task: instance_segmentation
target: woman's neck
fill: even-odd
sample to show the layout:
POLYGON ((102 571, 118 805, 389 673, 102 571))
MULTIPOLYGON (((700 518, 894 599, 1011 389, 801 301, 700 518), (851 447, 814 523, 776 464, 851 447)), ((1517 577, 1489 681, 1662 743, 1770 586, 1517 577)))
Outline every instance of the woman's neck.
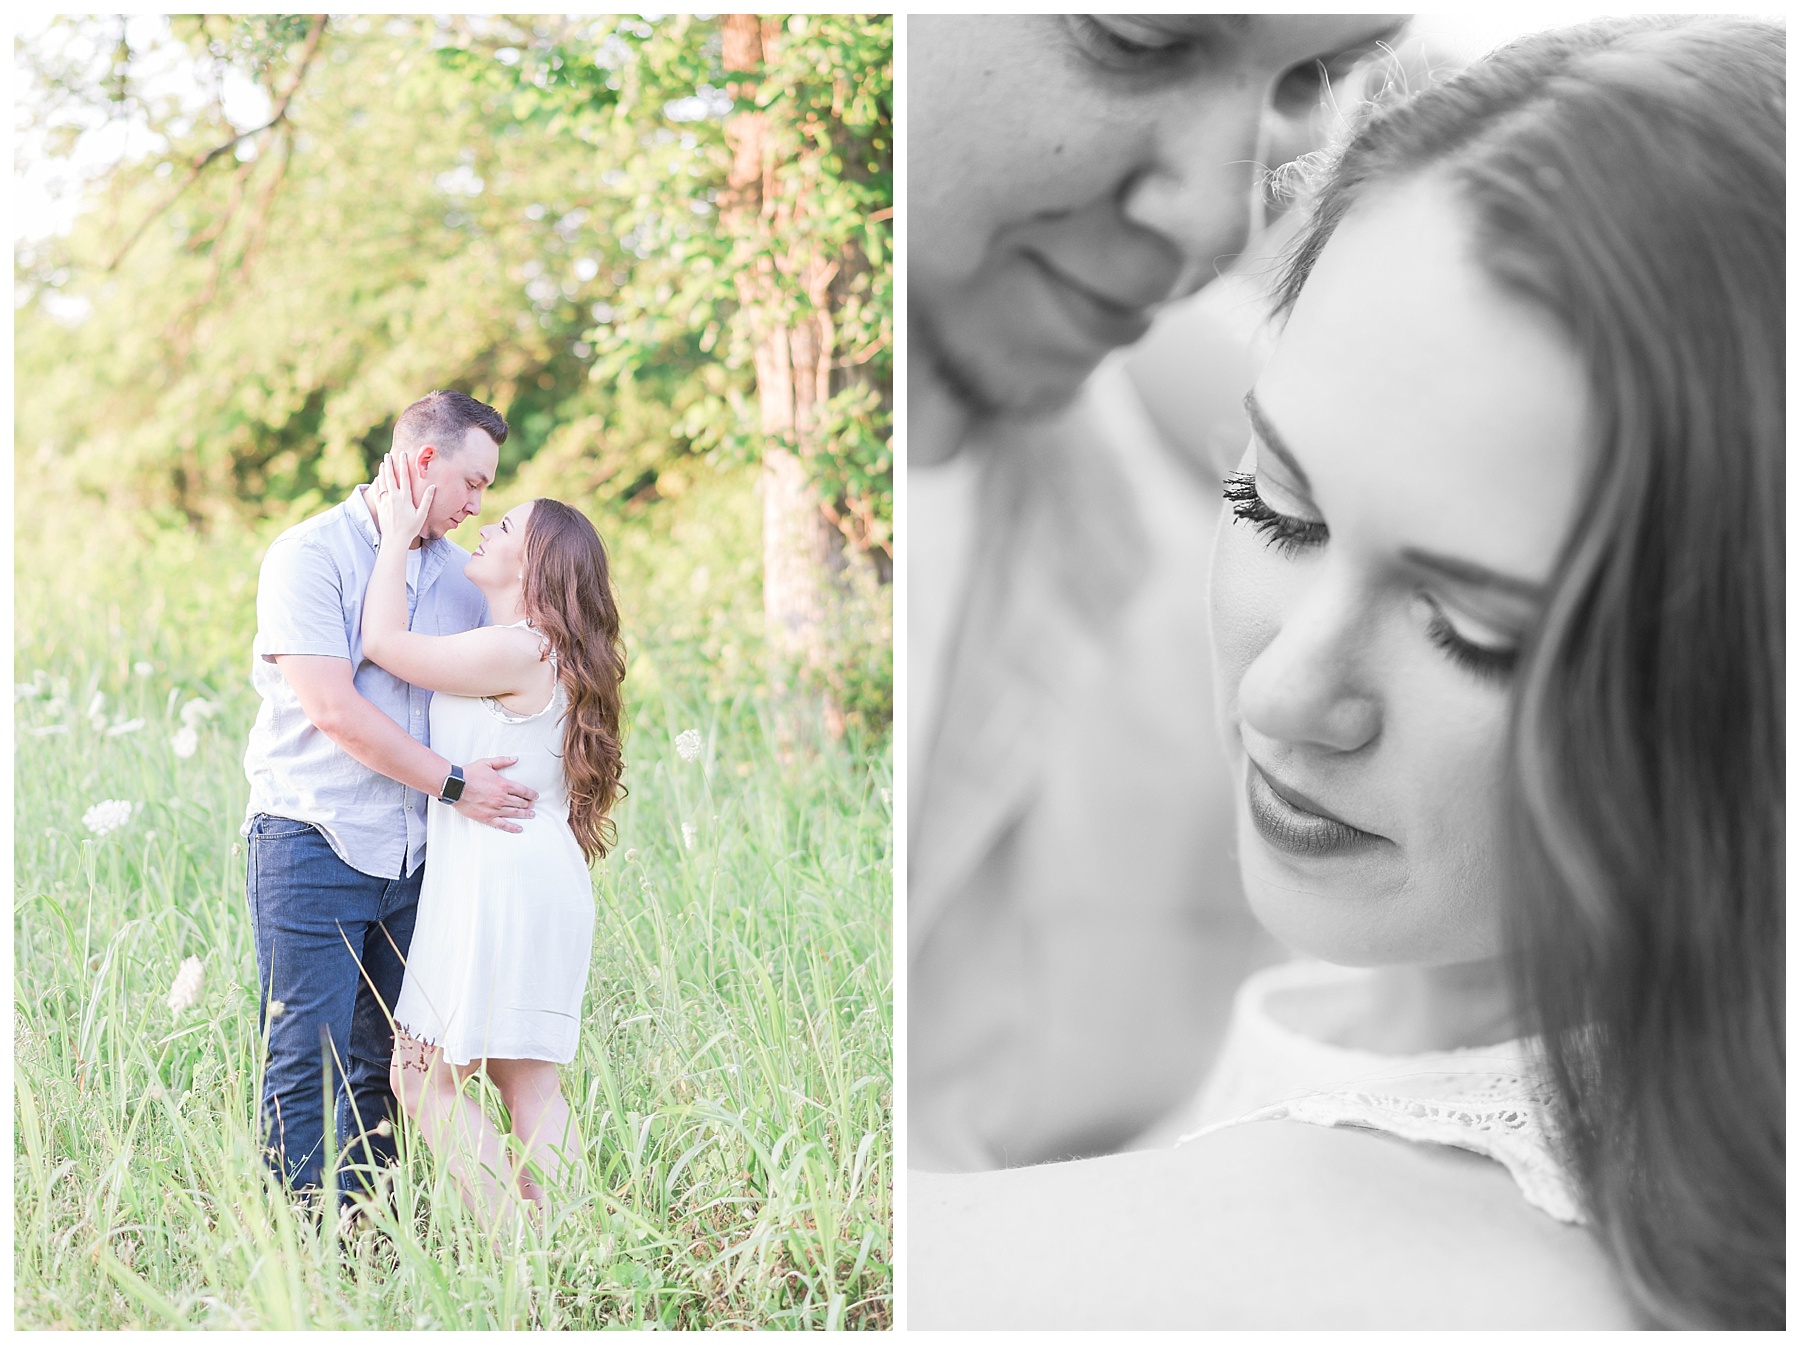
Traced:
POLYGON ((524 607, 521 588, 515 584, 500 592, 484 591, 493 625, 498 626, 515 625, 528 618, 524 607))
POLYGON ((1301 1029, 1339 1046, 1385 1055, 1411 1055, 1425 1052, 1491 1046, 1519 1035, 1503 959, 1495 959, 1441 966, 1384 967, 1343 990, 1344 998, 1329 992, 1301 1011, 1312 1023, 1301 1029))

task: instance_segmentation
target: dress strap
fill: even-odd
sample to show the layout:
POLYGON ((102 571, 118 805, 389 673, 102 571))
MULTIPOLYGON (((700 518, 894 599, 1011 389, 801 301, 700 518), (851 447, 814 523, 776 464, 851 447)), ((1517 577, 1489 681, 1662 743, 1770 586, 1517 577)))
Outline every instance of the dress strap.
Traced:
POLYGON ((548 659, 553 667, 559 666, 557 652, 546 637, 533 626, 529 618, 502 626, 492 627, 492 629, 512 629, 525 628, 530 630, 537 635, 540 643, 546 650, 548 659))

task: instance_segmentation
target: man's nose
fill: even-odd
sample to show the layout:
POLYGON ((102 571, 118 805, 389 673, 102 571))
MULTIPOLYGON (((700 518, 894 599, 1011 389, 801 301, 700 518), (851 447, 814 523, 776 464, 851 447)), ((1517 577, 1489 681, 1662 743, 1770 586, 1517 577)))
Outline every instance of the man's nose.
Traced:
POLYGON ((1267 89, 1246 75, 1240 87, 1232 87, 1221 97, 1202 100, 1171 98, 1157 119, 1149 162, 1128 185, 1120 203, 1127 219, 1166 238, 1181 252, 1187 265, 1179 292, 1189 292, 1217 277, 1243 249, 1260 215, 1256 188, 1266 134, 1267 89))
POLYGON ((1239 686, 1239 710, 1245 724, 1262 736, 1281 742, 1350 753, 1371 743, 1380 731, 1380 704, 1364 654, 1370 619, 1346 578, 1326 566, 1281 614, 1278 630, 1246 669, 1239 686))

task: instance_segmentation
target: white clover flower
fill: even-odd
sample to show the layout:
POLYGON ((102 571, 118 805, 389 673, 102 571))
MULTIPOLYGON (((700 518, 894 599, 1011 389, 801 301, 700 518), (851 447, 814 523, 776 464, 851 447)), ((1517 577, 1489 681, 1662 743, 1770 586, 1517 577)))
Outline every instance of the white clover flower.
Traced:
POLYGON ((391 1122, 387 1117, 383 1117, 374 1128, 373 1134, 382 1137, 390 1136, 393 1132, 393 1128, 391 1122))
POLYGON ((148 678, 154 674, 154 665, 148 661, 140 660, 133 664, 133 671, 139 678, 148 678))
POLYGON ((130 720, 118 722, 106 729, 106 735, 110 737, 120 736, 138 731, 145 727, 146 720, 142 718, 134 718, 130 720))
POLYGON ((685 848, 691 849, 695 847, 697 835, 696 830, 692 823, 684 822, 680 825, 685 848))
POLYGON ((637 859, 637 851, 633 848, 628 848, 624 853, 622 858, 624 863, 629 864, 634 863, 637 859))
POLYGON ((171 1011, 178 1012, 195 1007, 200 1003, 204 977, 204 968, 201 959, 196 956, 189 956, 182 962, 166 1002, 171 1011))
POLYGON ((271 999, 268 1004, 267 1011, 267 1017, 272 1019, 281 1016, 286 1010, 285 1003, 278 999, 271 999))
POLYGON ((182 759, 190 758, 196 753, 198 745, 198 733, 191 725, 185 725, 171 736, 170 744, 175 756, 182 759))
POLYGON ((216 705, 202 698, 194 698, 183 706, 179 713, 185 726, 194 727, 199 723, 212 718, 217 712, 216 705))
POLYGON ((701 734, 695 729, 688 729, 677 735, 675 742, 677 751, 682 759, 690 762, 698 759, 701 753, 703 742, 701 734))
POLYGON ((126 825, 134 813, 134 803, 123 800, 103 800, 87 809, 82 819, 84 825, 97 836, 103 836, 126 825))

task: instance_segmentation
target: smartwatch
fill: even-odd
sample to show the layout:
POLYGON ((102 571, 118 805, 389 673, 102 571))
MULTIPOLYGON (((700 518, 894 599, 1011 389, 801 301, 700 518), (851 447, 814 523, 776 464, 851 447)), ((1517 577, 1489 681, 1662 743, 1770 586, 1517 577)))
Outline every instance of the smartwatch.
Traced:
POLYGON ((460 800, 464 791, 465 781, 461 767, 453 765, 443 783, 439 796, 439 801, 448 804, 454 804, 460 800))

